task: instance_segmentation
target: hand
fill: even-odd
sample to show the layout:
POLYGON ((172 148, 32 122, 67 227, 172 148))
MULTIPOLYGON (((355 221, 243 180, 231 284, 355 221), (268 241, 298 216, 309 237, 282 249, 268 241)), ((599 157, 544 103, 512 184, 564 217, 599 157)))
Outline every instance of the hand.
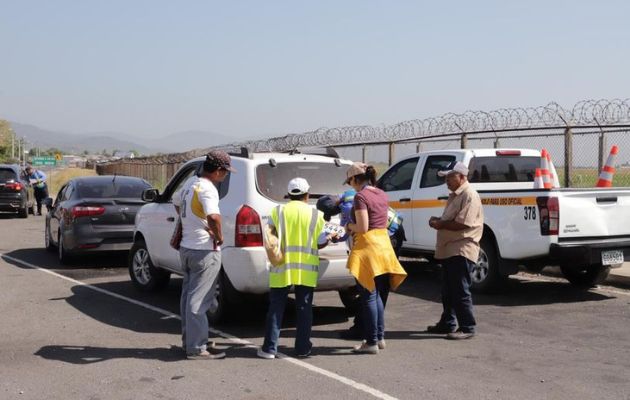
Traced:
POLYGON ((440 229, 441 223, 441 219, 437 217, 431 217, 429 221, 429 226, 435 229, 440 229))

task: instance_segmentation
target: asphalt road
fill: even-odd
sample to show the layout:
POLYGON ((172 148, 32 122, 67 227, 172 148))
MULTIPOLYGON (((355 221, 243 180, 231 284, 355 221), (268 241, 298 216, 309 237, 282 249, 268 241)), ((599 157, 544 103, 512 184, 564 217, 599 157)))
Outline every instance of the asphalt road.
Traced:
MULTIPOLYGON (((232 320, 217 327, 222 335, 215 340, 229 354, 225 360, 191 361, 182 358, 179 333, 178 305, 181 280, 175 277, 165 292, 151 295, 135 291, 128 278, 124 255, 86 257, 70 266, 61 266, 43 247, 43 217, 16 218, 0 216, 0 312, 0 399, 319 399, 390 398, 413 399, 630 399, 630 290, 606 286, 587 291, 578 290, 560 279, 521 274, 510 280, 502 293, 492 296, 474 295, 479 334, 469 341, 453 342, 422 331, 438 319, 441 310, 439 271, 423 263, 407 263, 409 278, 389 300, 386 315, 388 347, 377 356, 354 355, 349 351, 356 342, 338 339, 338 332, 351 324, 335 292, 321 292, 315 295, 313 338, 315 347, 311 359, 257 359, 254 346, 262 344, 265 304, 248 304, 234 310, 232 320)), ((281 350, 290 353, 295 332, 293 312, 288 312, 281 337, 281 350)))

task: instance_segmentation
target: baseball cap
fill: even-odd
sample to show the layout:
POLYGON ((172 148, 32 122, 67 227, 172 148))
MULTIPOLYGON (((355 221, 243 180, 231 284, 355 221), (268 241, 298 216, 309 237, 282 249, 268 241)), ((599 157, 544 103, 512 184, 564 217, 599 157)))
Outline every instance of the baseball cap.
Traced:
POLYGON ((443 177, 444 177, 451 174, 452 173, 459 173, 465 176, 468 176, 469 171, 467 167, 461 162, 457 161, 452 161, 448 166, 441 170, 437 172, 438 176, 443 177))
POLYGON ((347 179, 342 183, 347 184, 348 184, 350 179, 354 176, 365 174, 368 166, 367 164, 360 162, 354 162, 347 171, 346 173, 347 179))
POLYGON ((309 192, 310 187, 305 178, 297 177, 288 182, 288 193, 291 195, 301 195, 309 192))
POLYGON ((316 208, 324 213, 324 219, 330 222, 331 216, 339 214, 341 211, 338 202, 338 196, 330 195, 325 195, 318 199, 316 204, 316 208))
POLYGON ((204 164, 210 167, 222 168, 232 172, 237 172, 231 165, 231 159, 229 155, 225 152, 220 150, 213 150, 208 152, 205 159, 204 164))

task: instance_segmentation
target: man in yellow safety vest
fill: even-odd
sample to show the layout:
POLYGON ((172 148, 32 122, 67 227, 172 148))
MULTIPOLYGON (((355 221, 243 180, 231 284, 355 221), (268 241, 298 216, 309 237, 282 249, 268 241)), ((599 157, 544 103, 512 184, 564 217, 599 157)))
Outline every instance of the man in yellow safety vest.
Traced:
POLYGON ((297 357, 308 357, 311 352, 312 344, 310 340, 312 321, 312 310, 313 292, 318 280, 319 259, 318 250, 326 246, 334 237, 323 232, 324 224, 323 214, 308 204, 310 186, 306 180, 298 177, 291 180, 288 185, 289 203, 275 207, 268 222, 276 231, 284 254, 284 261, 279 266, 271 266, 269 276, 270 291, 264 343, 257 353, 260 358, 271 359, 276 357, 278 340, 285 307, 290 288, 294 286, 297 320, 295 346, 295 352, 297 357))

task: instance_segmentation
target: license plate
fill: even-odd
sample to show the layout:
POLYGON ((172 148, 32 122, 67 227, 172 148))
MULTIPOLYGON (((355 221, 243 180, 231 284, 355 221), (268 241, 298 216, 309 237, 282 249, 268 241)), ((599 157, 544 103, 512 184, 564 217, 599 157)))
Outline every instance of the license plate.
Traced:
POLYGON ((601 253, 602 265, 609 265, 620 264, 624 262, 624 254, 622 250, 612 250, 610 251, 604 251, 601 253))

